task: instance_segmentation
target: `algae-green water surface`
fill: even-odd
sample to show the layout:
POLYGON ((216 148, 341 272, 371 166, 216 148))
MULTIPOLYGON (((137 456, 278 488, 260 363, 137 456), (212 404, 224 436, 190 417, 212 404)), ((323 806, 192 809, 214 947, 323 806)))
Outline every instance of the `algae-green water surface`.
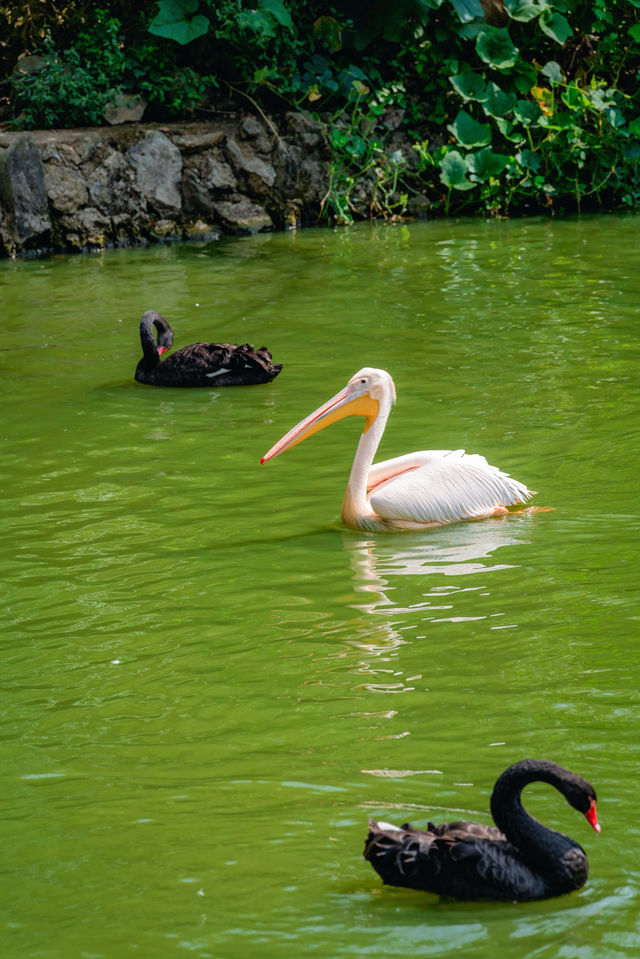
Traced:
POLYGON ((2 440, 2 859, 0 948, 11 959, 150 957, 443 957, 527 959, 615 959, 640 955, 638 783, 640 657, 638 653, 638 409, 640 290, 640 218, 611 216, 568 221, 452 222, 304 231, 189 245, 0 264, 2 440), (600 836, 548 786, 529 786, 525 804, 538 818, 576 838, 589 853, 588 885, 569 896, 537 903, 455 902, 383 885, 361 856, 368 815, 415 823, 471 817, 488 823, 492 783, 508 764, 524 757, 550 758, 589 778, 599 793, 600 836), (274 442, 364 365, 385 367, 395 379, 398 396, 378 458, 426 448, 476 451, 538 491, 536 502, 553 510, 402 534, 362 534, 341 528, 339 507, 362 421, 349 418, 260 468, 259 459, 274 442), (285 370, 270 386, 217 390, 160 389, 135 384, 139 316, 149 307, 164 313, 175 329, 175 348, 200 339, 267 344, 285 370))

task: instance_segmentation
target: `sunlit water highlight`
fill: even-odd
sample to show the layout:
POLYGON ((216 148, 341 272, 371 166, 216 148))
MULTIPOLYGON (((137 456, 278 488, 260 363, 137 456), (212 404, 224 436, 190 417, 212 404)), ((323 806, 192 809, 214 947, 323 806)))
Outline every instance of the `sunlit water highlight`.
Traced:
POLYGON ((640 663, 637 650, 639 218, 609 217, 561 222, 431 223, 270 235, 198 245, 0 264, 3 522, 3 878, 0 944, 10 957, 213 956, 459 956, 468 959, 616 959, 640 954, 637 798, 640 663), (361 855, 367 815, 417 822, 471 816, 487 823, 492 782, 509 763, 525 756, 551 758, 587 776, 597 788, 603 833, 598 837, 551 789, 530 787, 527 804, 538 817, 575 837, 588 851, 592 873, 585 889, 561 899, 529 904, 456 903, 382 885, 361 855), (364 534, 342 529, 338 512, 360 426, 355 420, 333 427, 261 468, 258 459, 280 436, 366 364, 392 373, 399 393, 380 452, 382 458, 421 448, 467 448, 539 490, 536 502, 553 510, 407 534, 364 534), (135 385, 139 316, 150 307, 168 316, 179 346, 198 339, 266 343, 285 368, 273 385, 243 389, 167 390, 135 385))

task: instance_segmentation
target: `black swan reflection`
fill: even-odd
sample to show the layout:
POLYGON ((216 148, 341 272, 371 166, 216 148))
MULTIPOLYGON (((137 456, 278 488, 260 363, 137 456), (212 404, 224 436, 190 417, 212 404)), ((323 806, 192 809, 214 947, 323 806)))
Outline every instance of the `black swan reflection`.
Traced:
POLYGON ((579 844, 565 835, 546 827, 526 812, 521 801, 521 790, 529 783, 542 780, 558 789, 572 807, 583 813, 596 832, 600 831, 596 811, 596 792, 586 780, 551 761, 527 759, 510 766, 497 780, 491 799, 491 810, 496 828, 471 822, 456 822, 437 825, 429 824, 426 830, 413 829, 408 823, 399 828, 386 823, 370 820, 364 855, 385 883, 462 899, 537 900, 567 893, 584 885, 588 874, 588 857, 579 844))
POLYGON ((282 364, 273 364, 271 354, 265 346, 255 350, 248 344, 241 345, 198 342, 185 347, 163 360, 159 358, 171 348, 173 341, 173 332, 168 322, 157 312, 151 310, 144 313, 140 322, 140 336, 143 353, 135 372, 136 381, 150 385, 181 387, 214 387, 263 384, 272 381, 281 372, 282 364), (153 328, 157 331, 157 341, 153 328))

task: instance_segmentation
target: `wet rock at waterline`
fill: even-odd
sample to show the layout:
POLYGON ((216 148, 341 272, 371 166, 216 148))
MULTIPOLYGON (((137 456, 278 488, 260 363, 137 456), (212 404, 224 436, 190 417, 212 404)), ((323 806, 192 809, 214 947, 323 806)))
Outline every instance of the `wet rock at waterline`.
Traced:
POLYGON ((47 243, 51 229, 51 223, 44 168, 38 146, 26 135, 19 135, 0 154, 0 226, 3 236, 9 236, 14 247, 26 247, 39 242, 47 243))
POLYGON ((320 127, 312 118, 299 114, 287 114, 272 121, 251 116, 230 116, 212 123, 120 125, 102 128, 0 133, 0 255, 21 255, 55 251, 83 251, 194 238, 209 239, 222 234, 247 234, 317 221, 329 179, 329 153, 320 127))

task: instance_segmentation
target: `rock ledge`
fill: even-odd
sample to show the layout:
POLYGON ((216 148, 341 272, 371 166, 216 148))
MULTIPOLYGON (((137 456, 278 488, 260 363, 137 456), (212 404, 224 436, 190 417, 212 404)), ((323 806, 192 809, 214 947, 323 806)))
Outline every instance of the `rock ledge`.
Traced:
POLYGON ((228 117, 211 123, 151 124, 98 128, 14 133, 0 132, 0 256, 31 255, 56 251, 88 251, 110 246, 126 246, 229 234, 247 234, 317 221, 329 178, 329 153, 320 126, 309 116, 292 112, 273 121, 251 116, 228 117))

